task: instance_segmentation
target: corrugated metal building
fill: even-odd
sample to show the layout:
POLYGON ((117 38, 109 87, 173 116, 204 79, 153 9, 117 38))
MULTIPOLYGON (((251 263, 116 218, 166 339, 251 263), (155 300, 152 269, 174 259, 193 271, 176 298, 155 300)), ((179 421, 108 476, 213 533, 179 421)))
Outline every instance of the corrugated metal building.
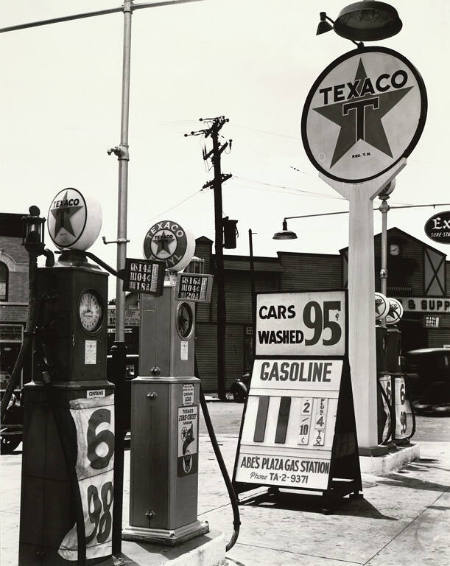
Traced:
MULTIPOLYGON (((450 346, 450 264, 443 253, 397 228, 391 228, 388 232, 388 296, 397 298, 402 302, 405 312, 400 325, 403 337, 403 352, 417 348, 450 346)), ((254 263, 256 292, 339 289, 347 287, 347 265, 348 249, 344 248, 337 254, 326 254, 278 252, 277 257, 254 257, 254 263)), ((251 365, 253 330, 251 310, 250 264, 248 256, 224 255, 225 279, 226 317, 225 369, 226 388, 251 365)), ((216 288, 214 285, 211 304, 197 306, 197 337, 196 344, 199 369, 203 387, 209 391, 217 390, 216 299, 216 288)), ((215 263, 211 240, 202 237, 197 239, 196 256, 205 259, 205 272, 215 274, 215 263)), ((380 290, 379 274, 381 262, 381 234, 374 237, 375 257, 376 289, 380 290)))

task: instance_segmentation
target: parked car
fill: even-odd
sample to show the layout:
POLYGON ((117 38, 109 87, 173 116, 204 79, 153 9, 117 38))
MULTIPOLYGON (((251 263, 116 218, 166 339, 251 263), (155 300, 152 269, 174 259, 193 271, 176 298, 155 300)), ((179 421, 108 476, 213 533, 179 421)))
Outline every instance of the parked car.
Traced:
POLYGON ((450 414, 450 349, 442 348, 427 348, 425 349, 412 350, 406 353, 406 375, 408 395, 416 412, 426 414, 443 415, 450 414))
POLYGON ((239 402, 243 402, 247 399, 249 391, 250 386, 251 374, 249 371, 245 371, 241 378, 237 378, 232 384, 230 388, 230 393, 234 401, 239 402))

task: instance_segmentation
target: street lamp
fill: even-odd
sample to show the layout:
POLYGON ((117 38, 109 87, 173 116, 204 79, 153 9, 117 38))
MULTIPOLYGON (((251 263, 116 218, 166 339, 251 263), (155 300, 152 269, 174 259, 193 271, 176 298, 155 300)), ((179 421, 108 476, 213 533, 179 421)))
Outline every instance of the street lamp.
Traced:
POLYGON ((397 10, 388 4, 383 2, 370 0, 365 0, 348 5, 342 9, 334 22, 325 12, 320 12, 320 21, 317 30, 317 36, 333 29, 338 35, 352 41, 372 41, 389 38, 397 34, 402 29, 402 23, 399 17, 397 10))
POLYGON ((297 235, 295 232, 288 230, 287 225, 287 219, 285 218, 284 217, 282 227, 282 231, 278 232, 275 233, 273 237, 274 240, 290 240, 297 239, 297 235))
POLYGON ((337 212, 321 213, 315 214, 301 215, 286 217, 283 220, 282 227, 282 231, 274 233, 273 240, 290 240, 297 239, 297 234, 287 228, 287 220, 292 219, 307 218, 333 215, 348 214, 348 211, 339 211, 337 212))

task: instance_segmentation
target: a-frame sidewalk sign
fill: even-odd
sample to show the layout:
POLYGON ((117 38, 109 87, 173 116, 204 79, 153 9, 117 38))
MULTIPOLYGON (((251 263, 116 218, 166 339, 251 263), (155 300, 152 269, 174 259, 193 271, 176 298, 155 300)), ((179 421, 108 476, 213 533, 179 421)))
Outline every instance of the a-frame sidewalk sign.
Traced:
POLYGON ((233 484, 238 494, 266 486, 276 493, 283 489, 296 490, 300 493, 320 495, 330 504, 349 494, 360 495, 362 488, 348 352, 347 305, 347 291, 342 290, 316 291, 262 293, 257 295, 255 343, 255 356, 249 393, 244 409, 233 475, 233 484))

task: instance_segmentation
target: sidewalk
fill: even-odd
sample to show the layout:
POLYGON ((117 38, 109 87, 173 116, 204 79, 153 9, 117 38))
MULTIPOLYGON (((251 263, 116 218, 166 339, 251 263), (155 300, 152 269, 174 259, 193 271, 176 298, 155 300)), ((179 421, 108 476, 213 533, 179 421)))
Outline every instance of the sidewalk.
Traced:
MULTIPOLYGON (((278 565, 327 566, 342 566, 347 563, 374 566, 430 565, 443 566, 450 564, 450 442, 420 442, 421 459, 394 473, 383 476, 363 474, 363 487, 364 499, 346 503, 332 515, 326 515, 306 506, 303 500, 292 497, 285 503, 268 500, 257 505, 240 505, 242 528, 237 544, 227 555, 226 566, 278 565)), ((224 484, 208 436, 202 435, 200 439, 199 519, 209 521, 211 530, 224 532, 226 542, 232 535, 232 512, 224 484)), ((19 525, 21 454, 0 457, 0 562, 2 566, 13 566, 17 564, 19 525)), ((233 467, 237 438, 233 435, 217 435, 230 475, 233 467)), ((129 450, 125 460, 124 527, 128 520, 128 484, 129 450)))

